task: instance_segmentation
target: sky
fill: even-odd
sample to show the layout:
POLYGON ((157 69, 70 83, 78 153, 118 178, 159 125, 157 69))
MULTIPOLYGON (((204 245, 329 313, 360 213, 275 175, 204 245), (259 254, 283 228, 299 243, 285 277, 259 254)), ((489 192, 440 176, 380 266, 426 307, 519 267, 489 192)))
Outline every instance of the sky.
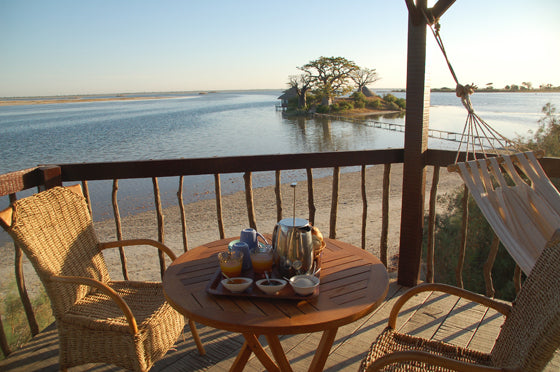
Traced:
MULTIPOLYGON (((86 1, 0 0, 0 97, 146 92, 266 89, 286 89, 289 76, 300 73, 297 67, 323 56, 341 56, 365 68, 375 69, 381 79, 370 88, 405 88, 408 14, 404 0, 286 0, 282 1, 260 0, 174 0, 142 1, 106 0, 86 1)), ((492 82, 494 87, 531 82, 534 87, 544 84, 560 85, 560 21, 560 0, 457 0, 441 19, 441 32, 445 48, 460 82, 464 84, 474 83, 480 87, 492 82)), ((430 31, 428 29, 428 80, 431 87, 455 87, 454 82, 430 31)))

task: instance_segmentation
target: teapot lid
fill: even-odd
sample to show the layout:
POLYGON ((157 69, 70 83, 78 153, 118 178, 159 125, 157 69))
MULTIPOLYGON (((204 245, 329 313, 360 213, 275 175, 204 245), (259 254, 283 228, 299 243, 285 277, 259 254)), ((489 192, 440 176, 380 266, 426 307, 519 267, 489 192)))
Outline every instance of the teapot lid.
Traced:
POLYGON ((278 224, 283 226, 290 227, 304 227, 309 225, 309 221, 307 219, 299 218, 286 218, 279 221, 278 224))

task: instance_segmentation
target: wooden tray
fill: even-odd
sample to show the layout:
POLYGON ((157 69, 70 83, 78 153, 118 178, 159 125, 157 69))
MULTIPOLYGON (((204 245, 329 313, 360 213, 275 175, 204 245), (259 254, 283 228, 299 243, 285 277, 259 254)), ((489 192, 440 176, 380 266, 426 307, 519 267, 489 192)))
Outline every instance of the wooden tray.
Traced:
MULTIPOLYGON (((253 284, 243 292, 239 293, 231 292, 222 285, 221 281, 226 278, 223 277, 220 269, 218 269, 210 281, 206 288, 207 292, 214 295, 250 298, 264 298, 286 300, 300 300, 313 298, 319 295, 319 289, 320 285, 316 287, 312 294, 305 296, 297 295, 289 283, 280 291, 275 294, 267 294, 260 290, 256 285, 255 275, 252 270, 242 273, 240 277, 245 277, 253 279, 253 284)), ((271 279, 281 278, 279 277, 281 276, 275 275, 274 270, 271 279)))

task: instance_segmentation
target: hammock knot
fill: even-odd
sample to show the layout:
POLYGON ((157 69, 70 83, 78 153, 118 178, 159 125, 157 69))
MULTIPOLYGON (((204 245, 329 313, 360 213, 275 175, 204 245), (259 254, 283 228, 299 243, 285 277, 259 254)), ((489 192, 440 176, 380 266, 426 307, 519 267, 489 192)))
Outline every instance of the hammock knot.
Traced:
POLYGON ((465 98, 469 96, 470 95, 472 95, 477 88, 477 87, 474 83, 469 85, 465 85, 457 84, 456 89, 456 96, 460 98, 465 98))

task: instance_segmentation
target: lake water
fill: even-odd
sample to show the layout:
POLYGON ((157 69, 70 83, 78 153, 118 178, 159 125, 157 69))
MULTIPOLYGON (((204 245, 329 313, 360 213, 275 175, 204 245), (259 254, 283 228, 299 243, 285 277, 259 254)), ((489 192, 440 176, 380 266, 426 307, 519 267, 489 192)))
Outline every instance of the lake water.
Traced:
MULTIPOLYGON (((337 151, 370 149, 399 148, 404 146, 403 134, 372 127, 371 124, 319 119, 288 119, 275 109, 282 91, 220 92, 201 95, 187 95, 155 100, 117 101, 11 106, 0 106, 0 174, 41 164, 56 163, 204 157, 243 155, 337 151)), ((527 135, 528 131, 537 128, 537 120, 542 117, 541 108, 549 101, 560 109, 560 93, 475 93, 472 100, 476 112, 505 136, 527 135)), ((431 93, 430 128, 450 131, 461 132, 467 113, 454 93, 431 93)), ((200 177, 189 180, 184 200, 193 201, 203 197, 212 179, 200 177)), ((458 143, 429 139, 430 148, 457 149, 458 143)), ((149 192, 152 182, 146 182, 142 187, 135 182, 133 193, 149 192)), ((382 122, 404 124, 404 118, 382 117, 375 119, 382 122)), ((170 203, 174 202, 177 185, 175 179, 169 188, 170 203)), ((265 176, 256 180, 257 186, 272 183, 272 178, 265 176)), ((102 182, 91 186, 107 189, 110 185, 102 182)), ((127 186, 124 180, 120 185, 119 196, 127 186)), ((7 204, 6 198, 0 198, 0 207, 7 204)), ((162 189, 166 195, 167 185, 163 179, 162 189)), ((403 92, 392 93, 399 97, 405 97, 403 92)), ((238 191, 233 186, 225 192, 238 191)))

